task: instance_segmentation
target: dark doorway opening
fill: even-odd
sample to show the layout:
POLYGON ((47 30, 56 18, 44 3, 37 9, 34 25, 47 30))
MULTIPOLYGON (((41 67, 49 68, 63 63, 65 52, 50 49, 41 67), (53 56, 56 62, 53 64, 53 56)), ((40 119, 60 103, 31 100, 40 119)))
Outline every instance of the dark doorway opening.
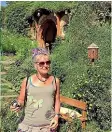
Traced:
POLYGON ((55 42, 56 34, 57 36, 57 31, 56 24, 51 20, 46 20, 43 25, 42 28, 43 32, 42 30, 42 36, 45 43, 46 48, 50 48, 49 49, 50 52, 52 48, 52 43, 55 42))

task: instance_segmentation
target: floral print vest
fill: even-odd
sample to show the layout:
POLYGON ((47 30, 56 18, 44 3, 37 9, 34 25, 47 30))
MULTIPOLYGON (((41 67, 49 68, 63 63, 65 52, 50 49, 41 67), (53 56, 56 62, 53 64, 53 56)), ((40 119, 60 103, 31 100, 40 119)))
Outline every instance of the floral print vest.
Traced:
POLYGON ((27 100, 25 110, 25 114, 24 118, 22 122, 25 124, 29 125, 34 126, 49 125, 51 121, 55 114, 54 109, 54 102, 55 86, 55 77, 53 81, 50 85, 46 86, 43 86, 39 87, 32 84, 31 77, 29 77, 27 88, 27 100))

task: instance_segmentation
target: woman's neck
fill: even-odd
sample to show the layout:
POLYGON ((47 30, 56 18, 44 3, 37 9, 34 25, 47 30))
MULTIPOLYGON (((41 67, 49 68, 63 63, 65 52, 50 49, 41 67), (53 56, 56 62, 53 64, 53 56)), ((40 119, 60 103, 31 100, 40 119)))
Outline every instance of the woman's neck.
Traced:
POLYGON ((47 80, 49 76, 48 74, 43 74, 37 73, 39 74, 36 74, 38 78, 43 80, 47 80))

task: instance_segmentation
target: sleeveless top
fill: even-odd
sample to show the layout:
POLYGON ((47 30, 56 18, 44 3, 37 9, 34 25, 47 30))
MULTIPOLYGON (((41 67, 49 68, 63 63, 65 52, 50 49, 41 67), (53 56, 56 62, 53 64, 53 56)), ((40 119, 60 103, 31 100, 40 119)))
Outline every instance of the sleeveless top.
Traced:
POLYGON ((28 81, 27 90, 27 100, 25 110, 25 114, 24 118, 22 122, 25 124, 33 126, 38 126, 49 125, 55 114, 54 107, 54 103, 55 87, 54 89, 55 83, 55 77, 52 83, 46 86, 36 86, 32 84, 31 77, 30 77, 28 81))

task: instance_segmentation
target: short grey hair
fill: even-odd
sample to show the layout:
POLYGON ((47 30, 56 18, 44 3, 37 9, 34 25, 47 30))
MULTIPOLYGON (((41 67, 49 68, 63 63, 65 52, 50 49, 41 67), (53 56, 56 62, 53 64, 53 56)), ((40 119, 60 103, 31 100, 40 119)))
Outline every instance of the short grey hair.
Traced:
POLYGON ((49 58, 49 54, 47 50, 48 49, 42 48, 34 48, 36 49, 32 49, 32 59, 34 63, 39 59, 37 58, 41 58, 36 56, 48 56, 49 58))
POLYGON ((47 54, 41 54, 39 55, 35 55, 33 58, 33 63, 34 63, 38 62, 41 57, 48 57, 50 60, 50 56, 47 54))

